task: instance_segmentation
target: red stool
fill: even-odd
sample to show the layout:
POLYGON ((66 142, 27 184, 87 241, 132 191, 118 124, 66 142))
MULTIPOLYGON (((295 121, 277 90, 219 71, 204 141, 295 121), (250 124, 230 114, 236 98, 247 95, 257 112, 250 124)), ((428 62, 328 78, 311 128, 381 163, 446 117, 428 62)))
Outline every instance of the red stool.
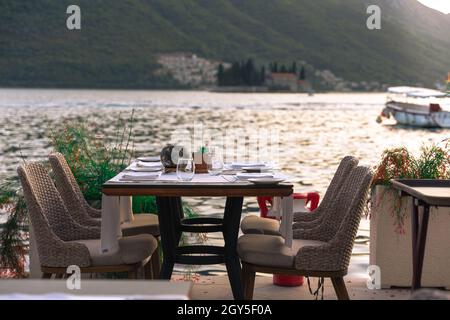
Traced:
MULTIPOLYGON (((299 286, 303 285, 304 280, 304 276, 297 276, 285 275, 273 274, 273 284, 280 286, 285 286, 292 287, 299 286)), ((305 200, 306 202, 305 206, 309 206, 309 211, 314 211, 318 206, 320 198, 319 194, 315 192, 311 192, 307 193, 294 193, 293 196, 294 200, 305 200)), ((258 204, 260 209, 260 216, 264 218, 269 218, 276 219, 268 216, 269 208, 268 210, 267 203, 271 205, 273 204, 273 197, 257 197, 258 204)))

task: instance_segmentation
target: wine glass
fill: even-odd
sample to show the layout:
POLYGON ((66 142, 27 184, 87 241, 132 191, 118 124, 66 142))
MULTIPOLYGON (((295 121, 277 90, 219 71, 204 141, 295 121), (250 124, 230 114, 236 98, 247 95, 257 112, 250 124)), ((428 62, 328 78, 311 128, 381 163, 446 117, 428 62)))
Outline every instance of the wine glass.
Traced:
POLYGON ((192 180, 195 174, 195 167, 194 160, 191 158, 179 158, 178 161, 177 165, 177 169, 176 171, 178 180, 187 182, 192 180))
POLYGON ((222 172, 223 168, 223 158, 218 149, 219 148, 211 148, 209 152, 209 157, 207 165, 207 169, 209 174, 213 176, 219 175, 222 172))

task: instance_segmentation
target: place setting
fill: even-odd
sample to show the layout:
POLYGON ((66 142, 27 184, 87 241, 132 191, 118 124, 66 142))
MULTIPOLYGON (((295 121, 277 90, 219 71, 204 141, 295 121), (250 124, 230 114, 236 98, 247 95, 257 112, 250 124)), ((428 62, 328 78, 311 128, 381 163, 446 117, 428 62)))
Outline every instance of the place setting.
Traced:
POLYGON ((163 170, 163 167, 159 156, 153 156, 149 157, 139 157, 133 162, 122 172, 114 179, 124 182, 149 181, 158 179, 161 174, 163 170))
POLYGON ((260 162, 250 161, 244 162, 233 162, 225 165, 225 169, 234 171, 232 175, 222 175, 225 179, 231 182, 245 181, 251 183, 261 185, 273 185, 281 183, 289 179, 288 177, 280 173, 275 172, 273 164, 265 162, 260 162))
POLYGON ((161 150, 160 155, 147 155, 138 157, 122 172, 111 180, 111 182, 128 182, 179 183, 222 184, 231 183, 238 184, 271 185, 276 185, 289 180, 287 176, 281 173, 276 172, 274 163, 262 161, 238 161, 225 163, 222 151, 217 147, 201 147, 195 152, 189 152, 187 148, 168 144, 161 150), (173 155, 178 155, 178 157, 173 157, 173 155))

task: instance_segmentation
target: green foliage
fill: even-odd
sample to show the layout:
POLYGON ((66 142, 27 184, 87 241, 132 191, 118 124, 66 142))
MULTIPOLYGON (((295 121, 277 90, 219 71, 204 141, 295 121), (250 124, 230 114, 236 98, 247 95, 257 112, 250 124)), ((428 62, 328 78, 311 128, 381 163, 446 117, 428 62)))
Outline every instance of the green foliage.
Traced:
POLYGON ((424 146, 422 149, 422 152, 420 156, 416 161, 416 166, 417 176, 421 179, 448 179, 450 171, 450 155, 447 149, 434 145, 428 147, 424 146))
POLYGON ((0 226, 0 278, 9 277, 23 277, 25 274, 24 265, 25 267, 25 255, 27 248, 24 242, 26 239, 26 233, 28 230, 28 226, 26 210, 26 205, 20 188, 17 181, 10 179, 6 179, 0 186, 0 211, 7 215, 7 220, 4 224, 0 226))
POLYGON ((125 121, 121 118, 118 119, 116 126, 116 135, 111 142, 105 137, 97 135, 92 131, 88 129, 85 123, 79 120, 65 122, 61 127, 52 130, 50 134, 51 144, 54 150, 63 154, 67 161, 87 200, 92 202, 101 200, 101 189, 103 184, 123 170, 129 165, 133 157, 132 142, 133 116, 135 111, 133 111, 129 120, 125 121))
POLYGON ((218 68, 218 73, 217 77, 219 86, 260 86, 264 85, 265 77, 263 66, 259 71, 254 63, 252 59, 248 59, 247 62, 234 62, 231 68, 224 70, 223 66, 221 63, 218 68))
POLYGON ((133 0, 111 1, 106 6, 97 1, 80 0, 76 3, 81 7, 82 27, 81 31, 68 31, 65 25, 65 10, 72 2, 68 0, 53 1, 45 0, 24 1, 4 0, 0 2, 1 31, 0 36, 0 85, 7 86, 138 88, 163 88, 179 86, 173 79, 155 71, 158 67, 156 54, 171 52, 192 52, 204 57, 226 61, 235 61, 251 56, 258 62, 302 60, 320 70, 329 69, 337 75, 351 81, 377 81, 390 84, 413 83, 433 84, 447 72, 450 59, 450 19, 413 1, 405 0, 324 0, 320 1, 302 0, 289 1, 235 0, 163 0, 141 1, 133 0), (382 31, 369 31, 365 25, 368 4, 378 4, 382 10, 382 31))

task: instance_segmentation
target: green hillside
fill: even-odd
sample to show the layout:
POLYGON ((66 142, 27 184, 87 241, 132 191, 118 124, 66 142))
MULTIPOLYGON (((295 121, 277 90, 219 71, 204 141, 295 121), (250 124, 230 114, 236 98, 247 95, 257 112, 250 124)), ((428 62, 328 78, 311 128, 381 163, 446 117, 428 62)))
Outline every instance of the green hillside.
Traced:
POLYGON ((0 86, 147 88, 173 87, 176 83, 171 78, 153 75, 157 67, 155 55, 159 53, 182 51, 195 53, 203 57, 229 61, 253 58, 260 63, 276 60, 289 62, 295 60, 305 61, 318 70, 328 69, 338 76, 350 81, 374 81, 391 84, 401 83, 431 85, 443 78, 450 67, 450 17, 427 8, 414 0, 180 0, 36 0, 31 1, 1 0, 0 5, 0 86), (382 9, 382 31, 369 31, 366 27, 366 8, 368 4, 379 4, 382 9), (69 31, 66 27, 66 7, 76 2, 81 8, 82 26, 81 31, 69 31))

